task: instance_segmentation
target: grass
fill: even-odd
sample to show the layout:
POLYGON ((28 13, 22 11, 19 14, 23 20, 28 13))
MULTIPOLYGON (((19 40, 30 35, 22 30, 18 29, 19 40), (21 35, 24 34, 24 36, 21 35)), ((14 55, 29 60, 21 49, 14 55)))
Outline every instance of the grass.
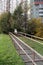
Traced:
POLYGON ((11 40, 9 36, 4 34, 0 34, 0 65, 24 65, 24 64, 17 52, 13 45, 11 40))
POLYGON ((36 51, 42 55, 43 55, 43 45, 38 43, 38 42, 33 41, 30 39, 25 38, 25 37, 22 36, 20 37, 19 38, 26 43, 31 47, 36 50, 36 51))
POLYGON ((39 41, 42 45, 43 43, 43 41, 41 40, 36 40, 39 41))

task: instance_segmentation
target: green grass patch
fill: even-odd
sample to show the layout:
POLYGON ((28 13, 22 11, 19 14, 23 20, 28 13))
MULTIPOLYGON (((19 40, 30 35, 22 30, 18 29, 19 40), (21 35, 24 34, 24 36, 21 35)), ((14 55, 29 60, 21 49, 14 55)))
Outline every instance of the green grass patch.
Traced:
POLYGON ((0 34, 0 65, 24 65, 24 64, 17 52, 16 49, 15 49, 13 44, 12 43, 11 38, 8 36, 10 35, 0 34))
POLYGON ((31 47, 36 50, 36 51, 42 55, 43 55, 43 45, 37 42, 33 41, 30 39, 28 39, 23 36, 19 37, 19 38, 26 43, 31 47))
POLYGON ((36 40, 39 41, 42 45, 43 43, 43 41, 41 40, 36 40))

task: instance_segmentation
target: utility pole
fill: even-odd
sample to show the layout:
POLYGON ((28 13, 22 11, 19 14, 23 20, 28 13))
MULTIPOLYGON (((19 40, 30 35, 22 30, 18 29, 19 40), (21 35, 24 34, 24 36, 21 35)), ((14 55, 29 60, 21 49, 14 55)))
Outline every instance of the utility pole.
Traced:
POLYGON ((23 11, 24 17, 24 32, 26 32, 27 24, 27 20, 28 16, 27 13, 28 9, 28 5, 27 4, 28 0, 21 0, 21 3, 20 3, 23 8, 24 13, 23 11))
POLYGON ((8 21, 7 19, 8 27, 9 28, 8 31, 9 31, 10 28, 11 30, 11 24, 10 23, 11 19, 10 8, 10 0, 7 0, 6 7, 6 11, 8 14, 8 21))
POLYGON ((27 0, 25 0, 25 2, 24 6, 25 4, 24 9, 24 15, 25 27, 25 31, 26 33, 27 21, 28 16, 27 13, 27 8, 28 10, 27 4, 27 0))
POLYGON ((2 1, 4 2, 3 6, 4 8, 4 12, 6 12, 6 0, 2 1))
POLYGON ((10 12, 10 0, 7 0, 6 7, 6 11, 9 12, 10 12))

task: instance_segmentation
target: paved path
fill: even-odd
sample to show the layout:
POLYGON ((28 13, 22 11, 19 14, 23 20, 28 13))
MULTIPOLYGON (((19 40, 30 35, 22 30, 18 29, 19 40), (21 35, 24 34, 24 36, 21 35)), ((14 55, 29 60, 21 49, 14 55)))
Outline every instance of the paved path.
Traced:
POLYGON ((22 41, 17 37, 11 33, 10 34, 10 35, 14 43, 14 45, 16 48, 16 49, 23 60, 24 63, 25 61, 25 65, 43 65, 43 56, 42 56, 30 47, 22 41))

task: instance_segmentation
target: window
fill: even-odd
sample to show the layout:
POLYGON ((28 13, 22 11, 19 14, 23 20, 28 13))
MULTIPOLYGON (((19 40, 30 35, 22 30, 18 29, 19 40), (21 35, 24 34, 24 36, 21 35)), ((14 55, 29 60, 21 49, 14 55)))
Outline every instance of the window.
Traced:
POLYGON ((42 1, 43 1, 43 0, 40 0, 42 1))
POLYGON ((43 1, 43 0, 34 0, 35 2, 39 2, 43 1))
POLYGON ((35 2, 39 2, 41 0, 34 0, 35 2))
POLYGON ((42 10, 43 10, 43 8, 38 8, 42 10))

